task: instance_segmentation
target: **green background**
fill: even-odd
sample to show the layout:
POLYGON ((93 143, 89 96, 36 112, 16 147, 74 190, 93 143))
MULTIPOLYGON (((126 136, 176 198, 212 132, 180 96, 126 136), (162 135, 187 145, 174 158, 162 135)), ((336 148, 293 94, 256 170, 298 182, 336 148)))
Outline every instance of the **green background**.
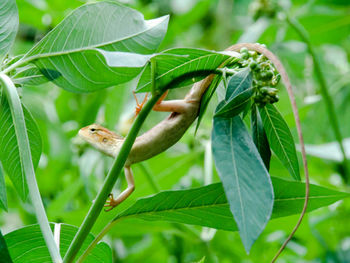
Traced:
MULTIPOLYGON (((43 141, 43 152, 36 174, 40 190, 50 221, 67 223, 79 226, 104 179, 113 160, 82 144, 76 136, 78 129, 96 121, 123 134, 128 130, 135 105, 131 91, 135 87, 136 81, 88 94, 72 94, 50 84, 22 88, 20 92, 24 103, 37 121, 43 141)), ((170 13, 169 30, 159 50, 175 47, 191 47, 221 50, 239 41, 263 43, 278 55, 285 65, 292 81, 300 111, 306 144, 324 144, 335 140, 327 118, 324 104, 320 96, 318 83, 313 72, 313 64, 305 45, 285 21, 265 18, 254 20, 250 11, 251 1, 207 0, 176 0, 138 1, 123 1, 123 3, 142 12, 148 20, 170 13)), ((250 255, 246 254, 237 232, 217 231, 195 227, 191 227, 196 236, 179 234, 172 224, 137 220, 125 220, 117 224, 105 241, 112 245, 115 262, 197 262, 205 255, 207 262, 264 262, 271 259, 295 224, 298 216, 272 220, 252 248, 250 255)), ((345 1, 323 1, 281 1, 290 15, 297 18, 306 29, 322 63, 322 69, 326 77, 329 90, 335 103, 342 133, 345 138, 350 136, 350 109, 347 104, 349 100, 350 5, 345 1)), ((279 262, 350 262, 350 230, 347 223, 350 213, 350 200, 346 199, 327 208, 322 208, 307 215, 300 228, 281 257, 279 262)), ((205 173, 204 164, 211 165, 208 146, 212 124, 212 116, 216 103, 214 99, 195 137, 195 126, 191 127, 179 143, 167 151, 145 162, 145 166, 162 190, 185 189, 219 181, 213 166, 213 177, 205 173)), ((71 0, 17 0, 20 20, 20 25, 16 43, 11 52, 12 55, 22 54, 65 17, 70 11, 86 2, 71 0)), ((312 182, 324 186, 342 191, 350 191, 338 162, 330 160, 334 153, 331 148, 321 149, 324 159, 308 156, 312 182)), ((21 201, 11 183, 6 177, 9 207, 9 213, 1 211, 0 224, 3 235, 23 225, 32 224, 36 222, 29 205, 21 201)), ((123 210, 140 197, 154 194, 141 166, 135 164, 133 168, 136 184, 135 193, 118 209, 123 210)), ((280 84, 280 102, 277 106, 287 121, 295 138, 296 134, 294 122, 287 95, 280 84)), ((273 155, 270 175, 289 178, 288 172, 273 155)), ((142 130, 148 129, 165 117, 167 113, 152 113, 142 130)), ((92 231, 96 234, 117 212, 110 212, 99 219, 92 231)), ((177 89, 170 92, 168 98, 182 98, 188 89, 177 89)), ((115 190, 126 187, 124 179, 117 183, 115 190)))

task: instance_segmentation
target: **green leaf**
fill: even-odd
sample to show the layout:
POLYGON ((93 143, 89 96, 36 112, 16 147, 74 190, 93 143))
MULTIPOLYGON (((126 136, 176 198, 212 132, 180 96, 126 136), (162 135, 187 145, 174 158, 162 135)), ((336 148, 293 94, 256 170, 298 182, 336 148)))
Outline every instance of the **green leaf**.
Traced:
MULTIPOLYGON (((29 262, 33 263, 52 262, 47 248, 38 225, 30 225, 16 230, 5 235, 5 239, 11 256, 15 263, 24 263, 29 262)), ((112 254, 111 250, 107 244, 101 241, 92 251, 88 256, 84 262, 90 262, 88 263, 99 262, 103 263, 112 262, 112 254)), ((60 249, 61 254, 64 255, 66 252, 70 243, 73 239, 78 229, 77 227, 64 224, 56 224, 61 227, 58 232, 60 249)), ((93 240, 95 236, 89 233, 78 255, 79 257, 82 253, 93 240)), ((51 224, 51 229, 53 229, 55 225, 51 224)))
POLYGON ((13 262, 10 256, 6 242, 0 230, 0 256, 1 262, 6 263, 11 263, 13 262))
POLYGON ((39 85, 48 82, 48 80, 40 71, 35 65, 27 65, 23 67, 18 69, 17 69, 16 73, 12 76, 11 77, 14 83, 24 85, 39 85))
POLYGON ((215 114, 216 117, 220 116, 221 117, 230 118, 235 116, 242 112, 246 107, 249 103, 253 94, 252 79, 252 74, 249 68, 248 68, 239 72, 232 77, 229 82, 225 97, 224 103, 220 104, 220 107, 217 107, 217 110, 215 114))
POLYGON ((39 68, 43 75, 60 87, 75 92, 87 92, 97 90, 128 81, 140 73, 141 68, 110 68, 106 63, 103 55, 97 50, 128 52, 144 54, 152 54, 159 46, 167 30, 168 16, 146 21, 141 13, 115 2, 101 2, 88 4, 76 9, 48 34, 24 56, 24 61, 34 61, 35 65, 39 68))
MULTIPOLYGON (((212 73, 226 60, 231 57, 228 54, 204 50, 202 49, 176 48, 167 50, 155 56, 157 71, 157 75, 156 80, 158 89, 167 89, 180 87, 191 84, 207 76, 212 73)), ((143 92, 150 91, 151 87, 151 65, 148 64, 143 71, 136 89, 139 92, 143 92)))
POLYGON ((249 252, 252 245, 264 229, 271 216, 274 198, 270 177, 258 152, 244 124, 239 116, 230 119, 224 118, 214 118, 214 125, 212 133, 212 147, 216 168, 223 185, 230 207, 232 213, 238 226, 242 241, 247 252, 249 252))
MULTIPOLYGON (((23 164, 21 160, 19 149, 19 142, 17 138, 9 104, 4 93, 0 97, 0 160, 2 163, 4 170, 11 180, 22 200, 25 200, 28 192, 27 185, 25 177, 23 164)), ((33 166, 36 167, 39 161, 42 149, 42 144, 39 130, 33 118, 28 110, 22 105, 26 124, 32 157, 33 166)))
POLYGON ((259 109, 259 110, 266 134, 271 148, 283 164, 288 170, 291 176, 296 180, 301 181, 300 177, 298 160, 297 158, 295 144, 291 133, 285 121, 277 109, 271 104, 267 104, 267 105, 259 109))
MULTIPOLYGON (((229 207, 222 184, 223 183, 216 183, 201 187, 185 190, 173 190, 161 192, 149 197, 139 199, 135 203, 115 217, 113 221, 130 218, 135 218, 152 221, 165 221, 196 225, 231 231, 237 231, 237 227, 229 207)), ((271 177, 275 197, 273 211, 271 218, 276 218, 288 216, 300 213, 302 209, 305 198, 305 183, 287 180, 275 177, 271 177)), ((307 212, 310 212, 318 208, 329 205, 337 201, 350 196, 349 193, 340 192, 311 184, 310 187, 310 195, 307 212)))
POLYGON ((18 16, 18 12, 15 0, 2 0, 0 4, 0 59, 0 63, 9 51, 15 39, 18 28, 19 20, 18 16))
POLYGON ((271 153, 270 147, 268 141, 259 112, 256 106, 254 104, 251 110, 251 123, 252 137, 255 144, 258 150, 267 170, 269 170, 270 165, 271 153))
POLYGON ((6 192, 6 186, 5 182, 4 173, 1 162, 0 163, 0 207, 6 211, 8 211, 7 197, 6 192))

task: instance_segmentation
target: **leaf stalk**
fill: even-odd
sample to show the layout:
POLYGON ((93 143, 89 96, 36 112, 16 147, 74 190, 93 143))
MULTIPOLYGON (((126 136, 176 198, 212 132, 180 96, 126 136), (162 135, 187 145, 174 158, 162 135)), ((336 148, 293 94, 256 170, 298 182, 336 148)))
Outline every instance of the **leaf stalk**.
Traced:
POLYGON ((22 105, 15 86, 11 79, 6 75, 0 72, 0 82, 3 87, 8 100, 14 124, 16 135, 18 142, 21 163, 22 163, 25 172, 25 176, 28 186, 29 195, 39 225, 51 257, 54 263, 58 263, 62 262, 58 247, 55 242, 42 201, 36 180, 35 175, 29 143, 28 137, 22 105))

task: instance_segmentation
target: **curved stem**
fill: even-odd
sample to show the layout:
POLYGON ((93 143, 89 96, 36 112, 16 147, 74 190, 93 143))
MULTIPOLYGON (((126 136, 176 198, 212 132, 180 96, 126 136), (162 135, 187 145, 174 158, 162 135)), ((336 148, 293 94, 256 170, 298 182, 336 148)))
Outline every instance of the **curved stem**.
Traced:
POLYGON ((318 58, 309 38, 308 33, 302 25, 295 19, 291 18, 287 15, 286 19, 288 23, 295 31, 305 43, 307 46, 314 63, 314 69, 319 82, 320 87, 320 91, 325 103, 326 109, 327 114, 332 128, 337 141, 339 145, 339 148, 343 157, 343 163, 342 163, 345 173, 347 179, 349 175, 348 172, 349 172, 348 167, 345 149, 343 143, 343 138, 339 126, 339 121, 336 113, 334 104, 330 94, 327 88, 327 83, 321 68, 321 64, 318 58))
POLYGON ((73 240, 64 258, 64 263, 72 262, 80 249, 85 239, 89 233, 104 206, 105 202, 113 187, 126 161, 133 144, 141 127, 147 116, 150 112, 162 94, 156 94, 156 95, 151 97, 151 98, 144 106, 137 117, 130 130, 122 146, 120 151, 111 168, 105 180, 103 185, 90 209, 78 231, 73 240))
POLYGON ((55 242, 42 201, 36 180, 35 175, 29 143, 29 141, 22 106, 16 88, 11 80, 7 75, 0 73, 0 82, 3 87, 8 100, 14 125, 16 136, 18 143, 20 158, 22 164, 25 172, 24 172, 28 186, 29 196, 39 225, 53 262, 62 262, 62 260, 57 246, 55 242))

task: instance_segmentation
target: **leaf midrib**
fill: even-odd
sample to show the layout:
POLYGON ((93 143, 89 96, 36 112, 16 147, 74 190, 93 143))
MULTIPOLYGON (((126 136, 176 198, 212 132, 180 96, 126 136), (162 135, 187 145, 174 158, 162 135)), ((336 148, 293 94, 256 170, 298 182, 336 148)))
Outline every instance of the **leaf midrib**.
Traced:
POLYGON ((297 180, 299 180, 297 175, 296 174, 294 170, 294 168, 286 152, 278 135, 277 130, 274 125, 274 123, 273 123, 268 110, 265 106, 263 109, 264 111, 265 109, 266 115, 268 118, 271 124, 271 126, 277 138, 283 152, 286 157, 287 161, 290 165, 291 169, 292 167, 293 173, 294 175, 297 180))
MULTIPOLYGON (((232 128, 233 126, 233 122, 232 124, 233 119, 231 119, 230 122, 230 147, 231 151, 232 163, 234 164, 234 168, 235 172, 234 175, 235 177, 238 190, 238 194, 240 203, 242 218, 243 226, 244 230, 244 235, 246 238, 247 234, 247 227, 245 218, 245 214, 243 206, 242 197, 238 176, 237 166, 236 165, 236 161, 234 157, 235 155, 233 149, 234 149, 233 140, 233 132, 232 128)), ((239 222, 237 222, 237 227, 240 228, 239 226, 239 222)))
POLYGON ((234 109, 236 109, 244 104, 246 104, 251 98, 251 96, 250 96, 244 100, 236 104, 232 105, 233 101, 234 103, 235 98, 239 98, 237 97, 241 95, 246 95, 243 93, 246 93, 251 90, 253 90, 253 88, 249 89, 248 89, 243 92, 239 94, 231 100, 226 103, 220 110, 217 114, 216 112, 216 116, 219 116, 230 111, 234 109))
MULTIPOLYGON (((144 214, 154 214, 162 212, 169 212, 181 210, 189 210, 201 208, 205 208, 229 206, 228 202, 224 203, 218 203, 205 205, 201 205, 189 207, 172 208, 154 211, 144 211, 139 213, 131 214, 123 216, 122 214, 118 215, 113 221, 124 218, 136 217, 136 216, 144 214)), ((343 193, 339 193, 341 194, 326 195, 320 196, 311 196, 310 195, 309 200, 314 199, 333 198, 338 197, 346 197, 347 195, 343 193)), ((305 200, 305 196, 301 196, 303 197, 283 198, 275 198, 275 202, 274 203, 278 202, 287 201, 292 201, 305 200)))
MULTIPOLYGON (((245 89, 237 94, 234 98, 233 96, 235 91, 239 89, 242 85, 243 81, 247 81, 245 80, 249 77, 250 73, 250 70, 247 75, 246 73, 246 75, 241 81, 238 86, 233 92, 233 94, 231 94, 231 95, 226 101, 226 99, 225 97, 225 101, 229 102, 228 103, 233 100, 233 99, 237 97, 241 94, 245 92, 246 90, 253 89, 253 87, 249 87, 248 89, 245 89)), ((244 72, 242 71, 241 71, 239 72, 244 72)))
MULTIPOLYGON (((115 43, 127 40, 137 36, 143 34, 148 31, 153 29, 160 24, 165 20, 167 16, 164 16, 164 20, 163 18, 158 24, 153 26, 154 27, 148 27, 144 30, 136 33, 117 40, 105 42, 101 44, 84 47, 73 49, 71 49, 64 51, 46 53, 42 53, 26 57, 26 55, 19 60, 23 62, 20 64, 26 63, 33 60, 43 58, 57 56, 71 54, 84 51, 96 51, 98 52, 97 48, 109 45, 115 43)), ((40 42, 35 46, 34 45, 33 50, 38 46, 40 42)), ((31 49, 27 54, 29 54, 33 51, 31 49)))

